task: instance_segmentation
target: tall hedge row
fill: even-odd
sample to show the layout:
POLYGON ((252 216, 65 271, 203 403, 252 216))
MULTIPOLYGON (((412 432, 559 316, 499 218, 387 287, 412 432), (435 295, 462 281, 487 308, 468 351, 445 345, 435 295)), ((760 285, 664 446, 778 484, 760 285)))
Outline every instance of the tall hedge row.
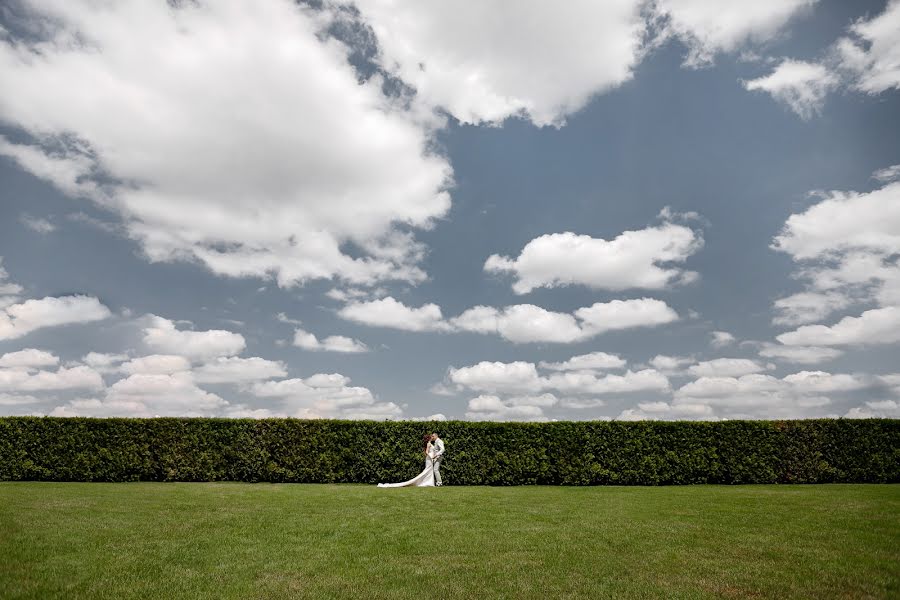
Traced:
POLYGON ((418 448, 423 434, 436 427, 448 447, 442 470, 446 483, 458 485, 521 485, 525 484, 620 485, 865 482, 900 482, 900 419, 689 422, 582 422, 520 423, 454 422, 430 423, 276 419, 256 420, 160 418, 154 419, 114 419, 11 417, 0 419, 0 480, 93 481, 175 481, 338 482, 371 483, 409 479, 422 469, 423 458, 418 448))

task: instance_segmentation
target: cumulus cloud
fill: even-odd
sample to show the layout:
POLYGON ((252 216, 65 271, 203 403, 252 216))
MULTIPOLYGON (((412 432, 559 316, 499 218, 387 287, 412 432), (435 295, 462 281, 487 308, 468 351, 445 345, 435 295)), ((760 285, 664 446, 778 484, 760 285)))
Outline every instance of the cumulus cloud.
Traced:
POLYGON ((363 343, 350 337, 334 335, 325 337, 324 339, 320 340, 313 334, 301 328, 296 328, 293 340, 293 345, 307 350, 346 353, 361 353, 368 352, 368 347, 363 343))
POLYGON ((409 331, 426 331, 447 330, 448 326, 443 320, 440 307, 434 304, 426 304, 417 308, 412 308, 391 297, 371 301, 355 302, 346 305, 338 311, 339 316, 347 320, 378 327, 385 327, 409 331))
POLYGON ((625 409, 614 420, 627 421, 658 420, 668 420, 672 419, 685 420, 718 420, 712 407, 706 404, 681 402, 677 403, 670 403, 661 401, 638 403, 637 408, 625 409))
POLYGON ((628 329, 638 327, 651 327, 666 324, 678 320, 678 314, 664 302, 659 300, 648 298, 616 300, 604 303, 599 302, 587 307, 577 309, 574 314, 583 322, 582 329, 594 335, 607 331, 628 329))
POLYGON ((228 331, 222 330, 193 331, 187 330, 178 330, 173 321, 154 315, 148 315, 146 319, 148 324, 143 330, 143 341, 149 347, 161 353, 178 355, 196 360, 200 360, 224 356, 230 356, 238 354, 245 348, 245 341, 242 335, 228 331))
POLYGON ((59 358, 51 353, 37 349, 30 348, 7 353, 0 356, 0 367, 5 368, 11 367, 32 368, 54 366, 59 363, 59 358))
POLYGON ((554 374, 546 378, 546 387, 565 393, 574 394, 612 394, 653 391, 662 392, 669 390, 669 382, 665 375, 652 369, 645 369, 636 372, 626 371, 623 375, 611 374, 600 376, 585 372, 570 372, 554 374))
POLYGON ((187 417, 210 416, 226 406, 227 402, 215 394, 203 390, 196 386, 190 373, 180 372, 169 374, 134 374, 119 380, 110 387, 102 398, 78 398, 51 410, 51 416, 95 416, 99 417, 118 416, 147 417, 160 416, 180 416, 187 417))
POLYGON ((807 325, 780 335, 775 338, 784 345, 815 346, 855 346, 900 343, 900 305, 864 311, 859 317, 845 317, 832 326, 820 325, 807 325))
POLYGON ((287 371, 283 362, 269 360, 258 357, 243 358, 239 357, 218 357, 197 367, 193 371, 195 380, 200 383, 212 383, 216 384, 233 383, 241 383, 257 381, 287 376, 287 371))
POLYGON ((576 318, 571 314, 552 311, 530 304, 518 304, 499 309, 482 306, 473 307, 452 320, 452 324, 460 330, 481 333, 493 333, 515 343, 551 342, 556 343, 569 343, 585 338, 586 334, 576 318))
POLYGON ((557 343, 571 343, 592 338, 607 331, 657 326, 678 320, 677 313, 662 301, 647 298, 624 300, 615 300, 577 309, 573 314, 550 311, 540 307, 528 304, 513 305, 500 309, 481 306, 473 307, 450 321, 459 330, 481 333, 495 333, 514 343, 550 342, 557 343))
POLYGON ((366 387, 350 386, 350 379, 340 374, 317 374, 304 379, 300 378, 254 383, 251 390, 255 396, 263 398, 278 398, 281 403, 280 411, 289 416, 304 418, 326 418, 371 419, 380 420, 399 417, 403 412, 395 403, 378 401, 366 387))
POLYGON ((872 175, 872 178, 883 183, 890 182, 900 179, 900 164, 896 164, 875 171, 872 175))
POLYGON ((853 87, 865 93, 874 94, 888 90, 900 88, 900 0, 890 0, 882 13, 870 19, 861 19, 850 27, 849 35, 838 40, 836 47, 841 67, 851 73, 854 79, 853 87))
POLYGON ((8 281, 9 276, 2 263, 4 258, 0 257, 0 309, 14 303, 16 298, 24 289, 19 285, 8 281))
POLYGON ((584 285, 592 288, 618 291, 632 288, 649 289, 663 289, 670 286, 695 280, 698 274, 677 266, 702 247, 703 241, 699 233, 683 225, 667 223, 635 231, 626 231, 610 241, 569 232, 543 235, 530 241, 516 258, 497 255, 489 256, 483 270, 494 273, 512 273, 516 279, 513 286, 514 293, 523 294, 540 287, 551 288, 572 285, 584 285))
POLYGON ((381 67, 413 88, 417 102, 443 109, 463 123, 501 124, 508 117, 523 117, 540 126, 563 124, 567 116, 581 109, 593 96, 626 83, 643 56, 667 37, 678 37, 690 48, 686 64, 693 66, 709 63, 717 52, 736 50, 746 43, 769 40, 799 11, 815 0, 770 0, 750 3, 734 0, 712 4, 690 0, 627 0, 600 3, 579 0, 567 3, 565 11, 545 2, 489 3, 467 3, 464 9, 434 0, 399 4, 380 0, 355 0, 363 22, 370 26, 378 45, 377 59, 381 67), (660 39, 651 39, 651 29, 661 29, 660 39))
POLYGON ((848 418, 900 418, 900 401, 888 399, 884 400, 866 402, 861 406, 851 408, 844 416, 848 418))
POLYGON ((648 362, 650 366, 659 371, 666 374, 676 374, 682 371, 688 365, 694 363, 693 357, 683 357, 663 355, 657 355, 648 362))
POLYGON ((798 325, 818 321, 835 312, 851 306, 855 300, 846 293, 833 291, 827 292, 808 291, 798 293, 776 300, 773 305, 776 313, 772 320, 775 325, 798 325))
POLYGON ((626 367, 627 361, 617 355, 599 351, 587 354, 575 356, 561 362, 549 362, 543 361, 538 364, 543 369, 558 371, 601 370, 619 369, 626 367))
POLYGON ((418 282, 424 275, 417 265, 423 251, 408 228, 426 228, 449 210, 452 172, 447 160, 431 152, 432 126, 402 102, 384 95, 380 76, 361 81, 347 59, 352 50, 324 34, 333 22, 331 11, 316 11, 288 0, 266 0, 249 5, 238 1, 148 3, 138 0, 104 3, 82 0, 54 3, 24 1, 21 14, 35 25, 28 37, 5 36, 0 42, 0 88, 17 91, 0 106, 0 120, 32 136, 19 144, 0 137, 0 152, 70 195, 88 198, 121 216, 128 234, 152 261, 196 260, 221 276, 274 277, 284 287, 309 280, 336 278, 361 283, 393 279, 418 282), (240 39, 240 53, 221 41, 240 39), (66 94, 47 94, 48 86, 66 90, 66 94))
POLYGON ((786 105, 805 121, 820 113, 827 94, 839 85, 839 77, 822 64, 786 59, 779 64, 769 75, 742 82, 747 90, 765 92, 786 105))
POLYGON ((55 391, 73 389, 101 389, 105 386, 103 380, 99 373, 86 366, 76 366, 71 368, 61 367, 54 371, 38 370, 22 367, 0 369, 0 391, 17 392, 55 391))
POLYGON ((805 281, 806 290, 776 301, 775 324, 798 325, 820 321, 834 312, 861 303, 874 303, 880 306, 857 317, 848 317, 833 326, 808 325, 778 337, 786 345, 813 345, 817 346, 852 345, 867 343, 893 343, 896 307, 900 306, 900 266, 895 259, 900 252, 900 182, 888 182, 881 187, 867 193, 836 191, 821 194, 822 199, 801 213, 791 215, 771 246, 790 255, 800 267, 796 276, 805 281))
POLYGON ((150 355, 132 359, 120 365, 120 371, 128 375, 143 374, 170 374, 178 372, 190 370, 191 364, 189 360, 179 355, 150 355))
POLYGON ((545 387, 545 380, 539 376, 534 363, 519 361, 508 363, 483 361, 475 365, 459 368, 451 367, 448 371, 447 379, 449 383, 464 389, 494 393, 500 392, 511 393, 518 393, 537 392, 545 387))
POLYGON ((761 346, 759 353, 761 357, 774 359, 789 363, 808 364, 816 364, 834 359, 842 355, 844 351, 834 348, 816 346, 789 346, 769 343, 761 346))
POLYGON ((378 40, 380 65, 415 89, 418 101, 443 108, 463 123, 499 123, 511 116, 523 116, 538 125, 561 124, 568 115, 582 108, 594 94, 616 87, 631 78, 633 67, 639 62, 646 24, 641 14, 643 0, 628 0, 601 3, 579 0, 567 4, 565 11, 545 2, 489 3, 467 3, 464 8, 433 0, 400 4, 378 0, 355 0, 365 22, 370 25, 378 40))
POLYGON ((688 368, 688 372, 695 377, 734 377, 756 373, 766 370, 765 366, 751 359, 735 358, 718 358, 707 361, 702 361, 688 368))
POLYGON ((391 296, 380 300, 351 303, 339 310, 338 315, 348 320, 368 325, 411 331, 466 331, 485 334, 496 334, 515 343, 551 342, 556 343, 571 343, 591 338, 608 331, 661 325, 678 320, 678 314, 663 301, 648 298, 610 301, 580 308, 571 314, 552 311, 530 304, 513 305, 501 308, 476 306, 449 320, 444 320, 440 307, 434 304, 426 304, 417 308, 409 307, 391 296))
POLYGON ((468 401, 466 416, 469 420, 490 421, 547 421, 543 411, 543 406, 547 405, 551 406, 557 403, 555 396, 548 394, 538 397, 526 397, 503 399, 494 395, 480 395, 468 401))
POLYGON ((822 58, 815 62, 791 59, 783 59, 770 74, 743 83, 746 89, 766 92, 787 105, 805 121, 820 113, 827 94, 838 89, 849 89, 872 95, 900 87, 900 3, 896 0, 890 0, 882 13, 869 19, 859 19, 848 28, 848 34, 839 38, 830 47, 822 58))
POLYGON ((715 348, 721 348, 734 343, 736 339, 731 333, 724 331, 714 331, 710 333, 711 337, 710 344, 715 348))
POLYGON ((803 212, 789 217, 782 230, 773 243, 774 249, 787 253, 796 260, 806 260, 857 249, 864 249, 886 253, 896 253, 900 248, 900 182, 893 182, 868 193, 833 191, 825 194, 823 199, 803 212))
POLYGON ((30 299, 23 302, 9 305, 0 310, 0 340, 16 339, 24 336, 31 332, 42 328, 81 323, 87 323, 106 319, 113 313, 96 298, 82 295, 47 297, 40 299, 30 299))
POLYGON ((855 392, 880 384, 876 378, 862 375, 836 374, 820 371, 803 371, 780 378, 761 374, 751 374, 738 377, 702 377, 679 388, 674 394, 673 407, 687 404, 711 407, 716 413, 733 418, 793 418, 809 416, 809 412, 830 405, 832 401, 828 394, 855 392))
POLYGON ((89 352, 81 359, 83 363, 93 368, 100 373, 110 373, 118 371, 118 368, 121 363, 129 359, 127 354, 89 352))
POLYGON ((627 371, 623 375, 609 374, 600 376, 590 371, 578 371, 553 372, 546 376, 539 373, 534 363, 519 361, 509 363, 484 361, 473 365, 459 368, 451 367, 447 372, 446 383, 460 389, 497 395, 532 396, 545 392, 558 392, 569 395, 599 395, 645 391, 665 391, 669 389, 669 383, 666 377, 655 370, 627 371))
POLYGON ((742 0, 723 0, 712 3, 701 0, 657 0, 653 4, 653 10, 657 18, 663 21, 665 34, 676 37, 685 43, 688 49, 688 55, 684 61, 687 66, 698 67, 710 64, 717 53, 735 51, 746 43, 761 42, 776 36, 789 20, 815 4, 816 0, 768 0, 749 2, 742 0))

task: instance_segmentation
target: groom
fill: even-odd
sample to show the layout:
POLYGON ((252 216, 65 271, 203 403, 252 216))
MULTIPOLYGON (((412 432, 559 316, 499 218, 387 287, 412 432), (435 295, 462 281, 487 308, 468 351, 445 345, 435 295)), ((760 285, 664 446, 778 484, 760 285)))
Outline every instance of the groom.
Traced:
POLYGON ((435 451, 435 455, 433 461, 433 467, 435 483, 436 486, 442 486, 442 481, 440 473, 440 468, 445 448, 444 442, 440 438, 437 433, 432 433, 431 438, 435 451))

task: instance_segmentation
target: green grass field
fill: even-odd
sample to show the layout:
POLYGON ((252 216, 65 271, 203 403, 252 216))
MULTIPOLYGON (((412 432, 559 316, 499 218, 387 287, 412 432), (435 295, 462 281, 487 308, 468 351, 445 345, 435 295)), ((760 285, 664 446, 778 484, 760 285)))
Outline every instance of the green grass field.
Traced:
POLYGON ((155 484, 0 483, 0 598, 354 598, 442 598, 717 598, 897 598, 900 593, 900 485, 625 487, 566 488, 560 487, 377 489, 373 486, 194 483, 155 484))

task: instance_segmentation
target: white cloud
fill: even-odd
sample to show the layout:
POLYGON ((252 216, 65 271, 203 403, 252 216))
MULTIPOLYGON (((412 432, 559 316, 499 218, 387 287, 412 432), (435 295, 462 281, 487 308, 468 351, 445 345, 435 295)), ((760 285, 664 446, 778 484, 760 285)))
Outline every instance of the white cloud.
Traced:
POLYGON ((660 372, 668 374, 677 374, 685 367, 695 361, 692 357, 682 357, 662 355, 657 355, 649 361, 649 365, 660 372))
POLYGON ((850 36, 839 39, 836 45, 841 67, 850 72, 855 79, 853 86, 864 93, 874 94, 900 87, 900 0, 890 0, 882 13, 868 20, 859 20, 850 27, 850 36))
POLYGON ((533 363, 518 361, 510 363, 483 361, 475 365, 459 368, 449 368, 446 381, 457 388, 506 396, 533 396, 546 391, 553 391, 574 395, 598 395, 647 391, 668 391, 669 383, 666 377, 657 371, 650 369, 636 372, 628 371, 622 375, 611 374, 599 376, 589 371, 578 371, 556 372, 546 376, 540 375, 533 363))
MULTIPOLYGON (((30 395, 10 394, 0 393, 0 407, 11 407, 37 404, 41 402, 39 398, 30 395)), ((4 414, 7 410, 0 409, 4 414)))
POLYGON ((0 119, 34 136, 32 143, 16 144, 0 137, 0 152, 72 196, 85 196, 120 215, 128 232, 152 261, 197 260, 219 275, 274 277, 284 286, 324 277, 363 283, 391 279, 419 281, 424 275, 417 265, 423 251, 410 234, 398 232, 397 227, 427 228, 449 210, 452 170, 447 160, 431 153, 431 131, 416 112, 383 94, 379 76, 360 83, 348 60, 349 48, 321 34, 330 26, 329 11, 316 11, 286 0, 262 0, 251 5, 235 0, 188 3, 148 3, 138 0, 104 3, 76 0, 63 3, 25 1, 21 14, 34 24, 34 37, 0 39, 0 88, 17 91, 0 106, 0 119), (240 51, 221 41, 240 40, 240 51), (65 94, 47 94, 50 88, 67 90, 65 94), (353 257, 342 249, 352 245, 353 257))
POLYGON ((544 2, 528 1, 513 3, 467 3, 464 8, 434 0, 399 4, 383 0, 354 0, 364 22, 370 25, 377 39, 381 66, 414 88, 417 102, 442 108, 462 122, 499 124, 508 117, 520 116, 540 125, 561 125, 567 116, 581 109, 593 96, 621 85, 632 77, 633 71, 644 55, 668 36, 676 36, 688 45, 687 65, 696 66, 709 63, 717 52, 735 51, 748 42, 762 42, 776 35, 792 16, 813 4, 815 0, 768 0, 749 3, 742 0, 729 0, 712 4, 701 0, 619 0, 615 2, 576 1, 567 3, 565 11, 544 2), (648 40, 650 22, 664 30, 657 40, 648 40))
POLYGON ((771 358, 791 363, 808 364, 816 364, 835 359, 844 353, 839 349, 816 346, 788 346, 776 344, 764 344, 759 351, 759 355, 765 358, 771 358))
POLYGON ((90 352, 82 358, 82 362, 101 373, 113 373, 118 371, 119 364, 125 361, 130 357, 126 354, 102 353, 94 352, 90 352))
POLYGON ((168 354, 175 354, 189 358, 199 360, 239 354, 245 348, 245 341, 242 335, 224 330, 192 331, 177 330, 173 321, 154 315, 148 315, 146 318, 149 324, 143 330, 144 335, 143 340, 146 345, 157 351, 168 354))
POLYGON ((783 344, 805 346, 839 346, 843 345, 854 346, 900 343, 900 305, 864 311, 859 317, 845 317, 832 326, 818 325, 807 325, 790 332, 779 335, 776 339, 783 344))
POLYGON ((872 178, 884 183, 895 181, 900 178, 900 164, 896 164, 875 171, 872 176, 872 178))
POLYGON ((820 371, 800 371, 780 379, 769 375, 753 374, 736 377, 702 377, 683 386, 675 392, 672 406, 691 405, 709 406, 717 413, 733 418, 787 418, 810 417, 810 410, 816 410, 831 404, 830 394, 844 394, 878 386, 879 378, 861 375, 836 374, 820 371))
POLYGON ((599 302, 587 307, 577 309, 574 314, 583 322, 582 326, 584 330, 594 335, 607 331, 628 329, 638 327, 651 327, 678 321, 678 314, 664 302, 659 300, 647 298, 640 299, 616 300, 604 303, 599 302))
POLYGON ((61 367, 56 371, 35 370, 21 367, 0 369, 0 391, 20 392, 53 391, 71 389, 101 389, 105 386, 99 373, 86 366, 76 366, 71 368, 61 367))
POLYGON ((852 305, 853 301, 846 293, 830 292, 807 291, 794 294, 790 296, 776 300, 774 304, 776 314, 772 321, 777 325, 798 325, 818 321, 837 311, 852 305))
POLYGON ((35 330, 48 327, 79 323, 87 323, 106 319, 113 313, 96 298, 82 295, 47 297, 40 299, 30 299, 20 303, 9 305, 0 310, 0 340, 19 338, 35 330))
POLYGON ((29 348, 4 354, 0 357, 0 367, 4 368, 13 367, 32 368, 39 367, 56 366, 59 362, 59 358, 51 353, 36 349, 29 348))
POLYGON ((416 421, 428 422, 431 421, 448 421, 446 415, 440 413, 436 413, 425 417, 416 417, 410 418, 407 420, 416 421))
POLYGON ((478 306, 466 311, 451 321, 457 328, 482 333, 495 333, 506 339, 515 343, 549 342, 558 343, 570 343, 586 337, 585 332, 572 314, 555 312, 530 304, 518 304, 499 309, 478 306))
POLYGON ((511 116, 524 116, 538 125, 558 124, 585 105, 593 95, 627 82, 639 60, 646 25, 641 15, 643 0, 618 0, 614 2, 575 1, 567 3, 565 10, 546 2, 526 1, 513 3, 471 2, 461 6, 433 0, 397 4, 381 0, 355 0, 365 21, 371 25, 378 39, 381 65, 416 89, 418 101, 443 108, 463 123, 499 123, 511 116))
POLYGON ((740 358, 718 358, 712 360, 700 362, 688 368, 688 372, 692 375, 698 377, 736 377, 764 371, 767 367, 753 360, 740 358))
POLYGON ((320 340, 313 334, 300 328, 296 328, 292 345, 309 350, 345 353, 359 353, 368 352, 368 347, 363 343, 355 339, 343 336, 333 335, 320 340))
POLYGON ((56 226, 47 219, 32 216, 27 214, 20 215, 20 222, 28 228, 37 233, 42 234, 50 233, 56 230, 56 226))
POLYGON ((617 355, 599 351, 582 355, 574 356, 563 362, 540 362, 539 366, 544 369, 559 371, 600 370, 617 369, 624 368, 627 362, 617 355))
POLYGON ((390 296, 381 299, 365 302, 353 302, 340 309, 338 313, 344 319, 368 325, 379 327, 385 327, 409 331, 424 331, 445 330, 449 328, 443 321, 440 307, 434 304, 426 304, 418 308, 411 308, 390 296))
POLYGON ((193 370, 194 378, 198 383, 213 383, 217 384, 232 383, 240 383, 263 380, 287 375, 287 371, 283 362, 267 360, 259 357, 242 358, 238 357, 219 357, 197 367, 193 370))
MULTIPOLYGON (((480 395, 468 401, 466 417, 471 420, 500 421, 547 421, 541 405, 505 400, 493 395, 480 395)), ((556 399, 552 395, 546 394, 551 398, 556 399)))
POLYGON ((3 258, 0 256, 0 310, 14 303, 16 298, 24 289, 19 285, 14 283, 8 282, 8 274, 2 264, 3 258))
POLYGON ((900 182, 890 182, 868 193, 834 191, 821 194, 822 200, 800 213, 791 215, 771 246, 788 254, 801 266, 797 276, 806 282, 807 290, 776 301, 775 324, 797 325, 821 320, 833 312, 861 303, 874 303, 881 307, 864 313, 859 317, 848 317, 830 328, 823 325, 807 326, 779 337, 779 341, 791 345, 831 345, 873 343, 892 343, 895 307, 900 306, 900 266, 895 258, 900 251, 900 182))
POLYGON ((648 289, 663 289, 670 286, 695 280, 698 274, 677 266, 702 247, 703 241, 698 232, 682 225, 667 223, 635 231, 626 231, 610 241, 569 232, 543 235, 530 241, 516 258, 496 255, 489 256, 483 268, 488 272, 501 273, 510 272, 517 278, 512 288, 517 295, 527 293, 538 287, 551 288, 572 285, 584 285, 593 289, 622 290, 635 288, 648 289))
POLYGON ((538 393, 545 385, 544 380, 538 375, 536 367, 533 363, 518 361, 510 363, 483 361, 475 365, 459 368, 452 367, 448 370, 447 379, 450 383, 463 388, 481 392, 498 393, 538 393))
POLYGON ((381 420, 395 418, 402 416, 402 410, 395 403, 378 401, 368 388, 349 386, 350 379, 340 374, 317 374, 305 379, 298 378, 257 383, 252 386, 252 393, 258 397, 278 398, 282 401, 281 411, 289 416, 304 418, 336 418, 381 420))
POLYGON ((735 342, 736 338, 731 333, 724 331, 712 331, 710 343, 714 348, 721 348, 729 345, 735 342))
POLYGON ((179 372, 171 374, 135 374, 119 380, 110 387, 103 398, 85 398, 73 400, 52 410, 51 416, 96 416, 100 417, 117 416, 149 417, 158 416, 208 416, 216 413, 227 406, 227 402, 218 396, 198 388, 189 373, 179 372))
POLYGON ((900 252, 900 182, 894 182, 868 193, 834 191, 827 193, 822 201, 812 206, 802 213, 790 216, 781 232, 773 241, 773 248, 788 253, 796 260, 812 259, 856 249, 892 253, 900 252))
POLYGON ((283 311, 275 316, 278 321, 298 326, 302 324, 302 321, 288 317, 283 311))
POLYGON ((713 408, 709 405, 698 403, 669 403, 661 401, 639 403, 637 409, 625 409, 617 416, 615 420, 628 421, 673 419, 686 420, 719 420, 715 417, 713 408))
POLYGON ((132 359, 124 363, 120 366, 120 370, 127 375, 144 374, 171 374, 184 371, 189 371, 191 367, 190 361, 179 355, 151 355, 132 359))
POLYGON ((776 36, 791 18, 803 12, 814 4, 817 0, 759 0, 751 2, 744 0, 720 0, 714 3, 703 0, 657 0, 653 5, 654 13, 666 23, 666 33, 680 38, 688 47, 688 55, 685 61, 686 66, 699 67, 711 63, 717 53, 735 51, 748 42, 762 42, 776 36))
POLYGON ((857 376, 846 374, 833 374, 822 371, 803 371, 783 377, 783 381, 791 385, 797 390, 805 392, 827 393, 832 392, 858 390, 870 386, 871 382, 857 376))
POLYGON ((662 392, 669 390, 669 382, 665 375, 652 369, 646 369, 637 372, 627 371, 622 375, 609 374, 600 377, 587 372, 570 372, 554 374, 546 378, 544 386, 549 389, 571 394, 612 394, 653 391, 662 392))
POLYGON ((839 77, 822 64, 786 59, 779 64, 769 75, 743 82, 745 88, 752 91, 756 90, 769 93, 775 99, 786 104, 803 119, 807 120, 819 114, 828 93, 839 85, 839 77))
POLYGON ((893 400, 882 400, 878 401, 867 402, 861 406, 851 408, 844 416, 848 418, 900 418, 900 402, 893 400))
POLYGON ((469 309, 448 321, 443 319, 440 307, 434 304, 426 304, 418 308, 409 307, 391 296, 379 300, 348 304, 337 312, 342 318, 363 324, 412 331, 467 331, 485 334, 495 333, 514 343, 549 342, 558 343, 570 343, 591 338, 607 331, 640 327, 652 327, 678 320, 678 314, 662 301, 648 298, 611 301, 577 309, 573 314, 550 311, 531 304, 513 305, 501 308, 478 306, 469 309))

